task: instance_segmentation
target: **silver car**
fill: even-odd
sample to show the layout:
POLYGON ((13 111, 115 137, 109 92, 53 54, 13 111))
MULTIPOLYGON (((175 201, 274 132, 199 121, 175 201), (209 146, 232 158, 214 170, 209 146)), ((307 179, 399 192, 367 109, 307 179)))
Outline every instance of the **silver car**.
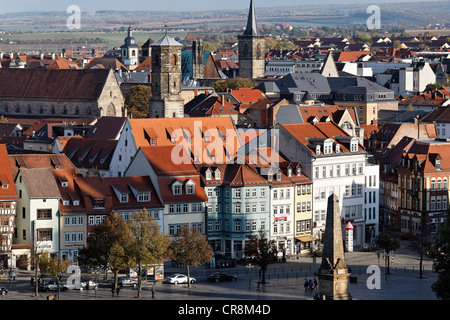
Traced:
POLYGON ((118 280, 118 285, 121 287, 133 287, 133 288, 137 286, 138 284, 138 280, 136 279, 123 277, 119 277, 118 280))
MULTIPOLYGON (((178 274, 173 274, 167 277, 164 281, 166 283, 177 284, 181 284, 188 283, 188 278, 186 275, 177 273, 178 274)), ((196 282, 196 280, 194 277, 190 277, 190 283, 192 284, 196 282)))

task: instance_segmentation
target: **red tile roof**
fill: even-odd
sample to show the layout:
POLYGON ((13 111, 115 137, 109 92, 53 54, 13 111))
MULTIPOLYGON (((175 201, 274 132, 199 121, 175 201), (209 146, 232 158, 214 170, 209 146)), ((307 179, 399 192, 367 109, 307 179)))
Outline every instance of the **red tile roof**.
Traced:
POLYGON ((247 104, 254 103, 261 99, 265 99, 269 97, 265 94, 265 93, 258 89, 246 88, 242 88, 234 90, 230 90, 231 95, 238 101, 241 103, 247 104))
POLYGON ((8 156, 6 147, 4 144, 0 144, 0 201, 13 201, 18 199, 15 187, 13 175, 10 168, 8 156))

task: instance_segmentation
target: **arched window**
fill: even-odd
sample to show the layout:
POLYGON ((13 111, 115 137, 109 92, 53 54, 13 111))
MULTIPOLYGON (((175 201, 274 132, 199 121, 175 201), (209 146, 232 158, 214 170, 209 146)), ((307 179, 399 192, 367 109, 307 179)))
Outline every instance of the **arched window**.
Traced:
POLYGON ((75 110, 75 114, 78 115, 79 115, 80 111, 78 106, 76 106, 75 110))
POLYGON ((442 186, 442 180, 443 179, 439 178, 437 180, 437 190, 441 190, 442 186))
POLYGON ((53 105, 51 108, 51 114, 55 114, 56 112, 55 108, 53 105))
POLYGON ((16 106, 15 111, 17 112, 15 113, 20 113, 20 106, 16 106))
POLYGON ((43 106, 40 106, 40 108, 39 113, 41 114, 45 113, 44 112, 43 106))
POLYGON ((131 56, 134 57, 136 56, 136 50, 132 50, 131 56))
POLYGON ((431 181, 431 190, 436 190, 436 180, 434 177, 431 181))
POLYGON ((257 46, 256 58, 259 60, 263 59, 261 47, 261 44, 258 43, 257 46))
POLYGON ((172 66, 176 66, 177 64, 177 55, 175 54, 173 54, 171 58, 171 64, 172 66))
POLYGON ((68 112, 67 108, 65 105, 63 109, 63 114, 65 114, 65 116, 68 112))

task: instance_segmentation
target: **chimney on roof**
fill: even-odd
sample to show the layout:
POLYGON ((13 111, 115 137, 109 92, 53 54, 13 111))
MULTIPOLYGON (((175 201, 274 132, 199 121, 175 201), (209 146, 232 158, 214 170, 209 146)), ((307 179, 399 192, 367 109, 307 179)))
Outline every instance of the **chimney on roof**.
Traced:
POLYGON ((43 60, 44 58, 44 53, 40 53, 40 60, 43 60))
POLYGON ((55 53, 52 53, 51 58, 53 60, 55 60, 55 55, 56 57, 55 53))
POLYGON ((4 59, 3 58, 4 53, 2 52, 0 52, 0 59, 4 59))

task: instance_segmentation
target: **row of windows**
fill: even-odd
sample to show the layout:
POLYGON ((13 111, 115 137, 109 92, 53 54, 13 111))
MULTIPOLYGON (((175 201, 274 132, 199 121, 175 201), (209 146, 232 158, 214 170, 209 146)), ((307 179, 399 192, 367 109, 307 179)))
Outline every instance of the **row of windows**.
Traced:
MULTIPOLYGON (((261 219, 260 221, 259 219, 259 229, 258 226, 258 220, 246 220, 244 224, 245 225, 244 230, 242 228, 243 224, 241 220, 235 220, 234 222, 233 231, 238 232, 244 231, 247 232, 255 232, 260 230, 264 231, 266 227, 266 221, 265 219, 261 219)), ((208 220, 208 225, 207 227, 209 232, 220 231, 221 231, 221 221, 219 220, 208 220)), ((229 227, 230 227, 229 220, 225 220, 224 223, 225 230, 223 231, 231 231, 229 227)))
MULTIPOLYGON (((30 105, 26 107, 25 112, 29 114, 33 113, 33 109, 30 105)), ((15 113, 22 113, 22 108, 19 106, 15 106, 14 109, 13 109, 15 113)), ((80 113, 80 107, 76 106, 73 111, 74 116, 75 115, 79 115, 80 113)), ((69 110, 66 105, 62 109, 61 113, 64 114, 69 114, 69 110)), ((53 106, 51 106, 49 112, 47 113, 52 114, 56 114, 56 108, 53 106)), ((39 106, 39 114, 44 114, 45 110, 43 106, 39 106)), ((92 113, 91 108, 87 107, 89 108, 86 108, 86 114, 91 115, 92 113)), ((10 106, 6 105, 4 107, 4 111, 5 113, 9 113, 9 107, 10 106)))
POLYGON ((184 203, 182 204, 170 204, 169 207, 169 213, 172 214, 182 213, 197 212, 201 212, 203 211, 203 207, 201 203, 192 203, 191 206, 191 211, 189 211, 189 205, 188 203, 184 203))
POLYGON ((363 163, 353 163, 351 164, 340 165, 322 166, 316 166, 315 169, 314 179, 325 178, 340 177, 344 176, 357 175, 363 175, 363 163))

